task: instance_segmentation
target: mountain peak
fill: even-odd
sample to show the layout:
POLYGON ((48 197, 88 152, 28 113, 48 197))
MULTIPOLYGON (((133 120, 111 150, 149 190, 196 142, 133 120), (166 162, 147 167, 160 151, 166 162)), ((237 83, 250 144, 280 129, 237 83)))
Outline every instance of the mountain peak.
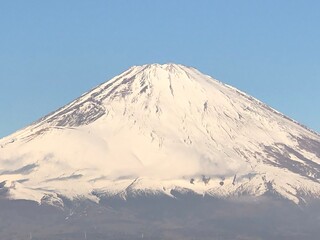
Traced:
POLYGON ((193 68, 189 67, 179 64, 170 63, 162 64, 155 63, 153 64, 147 64, 139 66, 135 66, 129 69, 128 71, 135 71, 136 73, 143 72, 145 76, 146 75, 155 76, 163 77, 163 75, 179 75, 186 74, 190 71, 197 71, 193 68))
POLYGON ((169 71, 174 68, 179 69, 185 69, 190 68, 186 66, 181 64, 171 63, 160 64, 158 63, 153 63, 151 64, 146 64, 138 66, 134 66, 131 68, 135 68, 152 69, 161 69, 169 71))

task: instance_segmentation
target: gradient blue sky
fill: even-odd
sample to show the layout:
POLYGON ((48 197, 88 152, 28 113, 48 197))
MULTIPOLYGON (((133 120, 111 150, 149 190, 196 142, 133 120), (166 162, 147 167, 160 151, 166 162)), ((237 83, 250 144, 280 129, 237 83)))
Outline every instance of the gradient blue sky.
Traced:
POLYGON ((250 94, 289 116, 315 130, 320 132, 320 26, 320 1, 262 0, 220 1, 210 0, 164 0, 158 1, 134 0, 93 0, 58 0, 50 1, 36 0, 25 0, 0 1, 0 138, 36 120, 42 116, 69 102, 86 91, 120 73, 133 65, 174 62, 195 67, 201 71, 250 94))

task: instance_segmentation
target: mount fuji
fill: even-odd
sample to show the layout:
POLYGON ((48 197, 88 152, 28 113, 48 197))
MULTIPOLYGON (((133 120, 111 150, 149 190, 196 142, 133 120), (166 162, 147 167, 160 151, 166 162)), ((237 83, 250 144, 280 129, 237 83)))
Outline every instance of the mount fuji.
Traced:
POLYGON ((152 65, 135 66, 88 92, 72 102, 32 124, 0 140, 0 195, 7 199, 19 199, 30 200, 63 208, 66 200, 87 199, 97 203, 106 198, 123 200, 141 196, 165 196, 171 198, 176 198, 177 193, 226 199, 236 199, 245 196, 259 197, 270 194, 297 204, 307 203, 309 199, 320 199, 320 135, 289 118, 256 99, 234 88, 203 74, 194 68, 176 64, 152 65))

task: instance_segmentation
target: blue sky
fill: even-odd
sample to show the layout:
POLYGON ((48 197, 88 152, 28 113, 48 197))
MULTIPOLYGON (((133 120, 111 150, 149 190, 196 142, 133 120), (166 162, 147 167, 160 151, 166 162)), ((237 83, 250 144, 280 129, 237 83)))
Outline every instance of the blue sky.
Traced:
POLYGON ((320 132, 320 26, 320 1, 262 0, 220 1, 210 0, 164 0, 158 1, 134 0, 102 0, 73 1, 13 0, 0 3, 0 138, 29 124, 44 115, 66 104, 86 91, 120 73, 133 65, 174 62, 195 67, 201 71, 254 96, 287 115, 315 130, 320 132))

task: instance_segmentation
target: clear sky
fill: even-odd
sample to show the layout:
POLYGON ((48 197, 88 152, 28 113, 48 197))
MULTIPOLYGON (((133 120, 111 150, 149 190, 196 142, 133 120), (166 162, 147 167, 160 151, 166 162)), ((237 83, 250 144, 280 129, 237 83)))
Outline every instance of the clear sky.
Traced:
POLYGON ((34 0, 2 0, 0 7, 0 138, 25 126, 76 98, 86 91, 120 73, 133 65, 174 62, 195 67, 200 71, 250 94, 305 125, 320 133, 320 1, 264 0, 163 0, 159 1, 139 0, 56 0, 52 1, 34 0))

